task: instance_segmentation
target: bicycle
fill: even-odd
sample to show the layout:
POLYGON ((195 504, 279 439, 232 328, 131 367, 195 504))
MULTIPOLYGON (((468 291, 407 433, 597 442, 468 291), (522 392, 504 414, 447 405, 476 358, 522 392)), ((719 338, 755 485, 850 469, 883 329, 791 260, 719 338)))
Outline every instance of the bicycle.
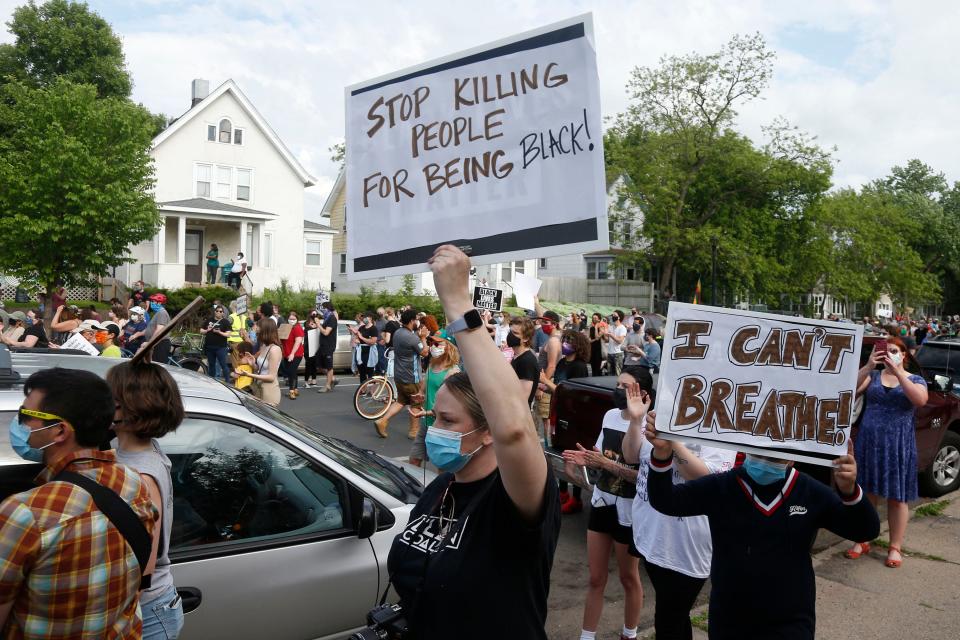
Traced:
POLYGON ((386 375, 380 375, 369 378, 358 387, 354 395, 354 408, 358 415, 368 420, 375 420, 385 415, 388 409, 397 397, 397 392, 393 378, 393 354, 391 349, 384 353, 388 360, 386 375))

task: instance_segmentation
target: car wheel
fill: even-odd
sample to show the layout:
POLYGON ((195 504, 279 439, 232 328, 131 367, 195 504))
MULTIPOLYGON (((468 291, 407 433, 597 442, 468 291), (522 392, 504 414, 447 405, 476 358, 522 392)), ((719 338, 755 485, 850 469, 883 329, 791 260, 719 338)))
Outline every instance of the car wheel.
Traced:
POLYGON ((960 486, 960 434, 949 430, 944 436, 930 466, 921 472, 920 477, 921 490, 925 495, 933 497, 940 496, 955 490, 960 486))

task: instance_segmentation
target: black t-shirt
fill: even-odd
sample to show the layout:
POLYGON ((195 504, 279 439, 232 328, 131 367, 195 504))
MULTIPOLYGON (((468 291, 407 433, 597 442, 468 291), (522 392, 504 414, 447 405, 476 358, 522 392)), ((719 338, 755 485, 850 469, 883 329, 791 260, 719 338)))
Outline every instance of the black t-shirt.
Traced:
POLYGON ((414 507, 404 532, 395 538, 388 560, 388 568, 393 585, 406 611, 414 639, 421 640, 516 638, 546 640, 544 629, 552 563, 559 535, 560 521, 557 483, 548 466, 542 518, 536 525, 522 520, 496 472, 490 477, 470 483, 456 483, 452 474, 444 473, 430 483, 414 507), (444 526, 451 509, 452 524, 446 538, 440 532, 440 503, 448 486, 449 493, 443 506, 444 526), (470 509, 462 525, 456 520, 470 509))
POLYGON ((337 330, 338 322, 336 316, 331 312, 322 324, 322 328, 331 328, 329 335, 325 335, 321 332, 319 340, 319 354, 327 356, 332 356, 336 350, 337 340, 337 330))
POLYGON ((528 380, 533 382, 529 397, 527 402, 532 402, 535 396, 540 378, 540 368, 536 357, 532 351, 528 350, 521 355, 512 359, 511 364, 518 377, 521 381, 528 380))
MULTIPOLYGON (((598 329, 595 325, 591 325, 589 329, 589 338, 591 341, 591 359, 601 355, 602 343, 599 339, 599 333, 598 329)), ((597 371, 594 375, 598 375, 597 371)))
POLYGON ((31 325, 25 328, 25 330, 18 340, 18 342, 24 342, 27 336, 36 336, 37 340, 33 347, 34 348, 49 348, 49 343, 42 322, 38 320, 31 325))
POLYGON ((386 323, 384 327, 383 331, 390 334, 390 339, 385 341, 385 346, 390 347, 392 342, 393 335, 399 330, 401 325, 397 321, 391 320, 386 323))
POLYGON ((206 323, 207 328, 212 330, 205 334, 204 347, 217 348, 222 348, 227 347, 227 337, 213 332, 212 329, 217 328, 222 332, 232 332, 232 321, 228 318, 222 318, 219 322, 214 318, 209 318, 206 323))
POLYGON ((557 365, 553 379, 555 383, 574 378, 588 377, 589 373, 586 363, 580 360, 567 361, 565 358, 561 358, 557 365))
POLYGON ((135 290, 130 294, 130 299, 133 303, 132 306, 139 306, 142 308, 146 308, 145 302, 146 298, 146 292, 143 290, 135 290))
MULTIPOLYGON (((360 327, 359 334, 363 337, 368 339, 373 338, 379 338, 379 332, 375 325, 371 324, 369 327, 364 325, 360 327)), ((369 350, 372 345, 361 343, 361 352, 365 362, 369 352, 369 350)))

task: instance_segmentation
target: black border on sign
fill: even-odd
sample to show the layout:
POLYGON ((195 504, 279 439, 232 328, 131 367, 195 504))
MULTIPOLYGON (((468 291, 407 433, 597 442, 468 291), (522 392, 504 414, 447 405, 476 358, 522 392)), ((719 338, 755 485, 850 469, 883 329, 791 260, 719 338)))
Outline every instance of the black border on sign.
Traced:
POLYGON ((585 29, 583 21, 575 24, 529 38, 511 43, 416 71, 351 91, 351 97, 373 90, 419 77, 503 56, 544 47, 585 37, 585 29))
POLYGON ((573 244, 598 240, 597 220, 593 218, 584 220, 538 227, 473 239, 451 239, 443 242, 392 252, 354 258, 354 273, 358 274, 375 270, 426 263, 438 246, 445 244, 470 247, 469 256, 480 256, 552 246, 573 244))

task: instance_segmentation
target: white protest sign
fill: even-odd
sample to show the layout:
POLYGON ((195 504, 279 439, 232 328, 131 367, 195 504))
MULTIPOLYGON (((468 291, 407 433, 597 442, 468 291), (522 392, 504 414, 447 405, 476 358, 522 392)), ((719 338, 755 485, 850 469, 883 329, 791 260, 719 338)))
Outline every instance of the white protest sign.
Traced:
POLYGON ((308 348, 307 357, 314 357, 318 351, 320 338, 320 333, 318 329, 309 329, 306 333, 308 348))
POLYGON ((720 446, 820 464, 830 464, 831 459, 847 452, 863 332, 863 326, 671 302, 666 321, 656 403, 656 429, 666 438, 720 446))
POLYGON ((90 355, 99 357, 100 353, 93 344, 88 341, 79 333, 75 333, 60 346, 61 349, 81 350, 90 355))
POLYGON ((241 315, 247 312, 247 295, 243 295, 235 299, 236 307, 236 314, 241 315))
POLYGON ((317 309, 319 310, 322 304, 329 301, 329 295, 321 289, 319 289, 315 297, 315 304, 317 309))
POLYGON ((515 273, 513 281, 511 282, 518 307, 525 309, 535 309, 535 302, 534 298, 538 293, 542 284, 540 280, 522 273, 515 273))
POLYGON ((587 14, 346 88, 347 275, 354 279, 423 272, 435 246, 449 242, 467 250, 475 265, 608 249, 605 182, 598 75, 591 14, 587 14))

